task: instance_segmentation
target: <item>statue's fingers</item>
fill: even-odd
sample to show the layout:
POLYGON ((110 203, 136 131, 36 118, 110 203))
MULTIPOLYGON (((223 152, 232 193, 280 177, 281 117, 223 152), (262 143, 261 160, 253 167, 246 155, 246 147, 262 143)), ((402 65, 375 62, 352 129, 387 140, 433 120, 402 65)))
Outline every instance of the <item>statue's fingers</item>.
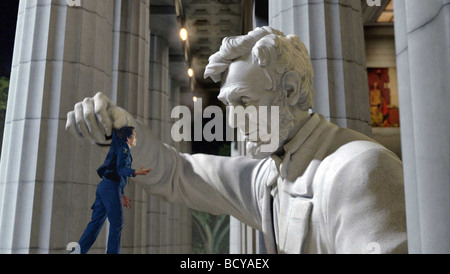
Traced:
POLYGON ((84 120, 89 131, 91 136, 98 142, 103 144, 106 140, 104 131, 103 127, 100 127, 94 112, 94 100, 91 98, 86 98, 82 103, 83 112, 84 120))
POLYGON ((106 96, 102 93, 100 92, 95 95, 93 99, 94 103, 94 109, 95 115, 99 123, 103 129, 106 136, 112 136, 113 121, 110 116, 108 112, 108 108, 114 108, 115 104, 106 96))
POLYGON ((84 137, 88 139, 91 143, 95 143, 95 140, 90 134, 84 118, 83 107, 81 102, 75 105, 75 111, 74 109, 75 119, 75 123, 81 133, 82 137, 84 137))
POLYGON ((65 128, 67 132, 72 135, 79 138, 83 136, 82 135, 77 126, 75 120, 75 113, 74 111, 70 111, 67 115, 66 127, 65 128))
POLYGON ((109 108, 111 106, 115 106, 115 103, 107 96, 101 92, 97 92, 95 96, 93 97, 94 101, 100 101, 105 103, 107 108, 109 108))

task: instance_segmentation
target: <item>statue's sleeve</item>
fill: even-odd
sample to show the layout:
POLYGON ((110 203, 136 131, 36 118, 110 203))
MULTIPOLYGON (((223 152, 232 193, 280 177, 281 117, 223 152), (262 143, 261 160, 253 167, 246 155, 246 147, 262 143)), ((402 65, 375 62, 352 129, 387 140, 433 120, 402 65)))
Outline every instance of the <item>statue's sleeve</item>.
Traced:
POLYGON ((381 253, 407 253, 406 221, 402 163, 392 152, 380 147, 367 150, 352 156, 348 159, 341 159, 344 161, 333 175, 328 177, 326 198, 324 214, 326 221, 330 246, 333 246, 334 252, 340 254, 381 253))
POLYGON ((204 211, 214 214, 230 214, 243 222, 256 228, 260 226, 261 215, 258 202, 262 194, 263 185, 258 172, 261 161, 251 159, 244 157, 232 158, 201 154, 194 155, 179 153, 172 147, 162 143, 155 138, 150 129, 138 123, 136 130, 139 139, 137 147, 133 149, 133 165, 154 169, 146 176, 138 176, 134 179, 137 183, 141 184, 147 193, 159 196, 170 202, 183 204, 195 210, 204 211))

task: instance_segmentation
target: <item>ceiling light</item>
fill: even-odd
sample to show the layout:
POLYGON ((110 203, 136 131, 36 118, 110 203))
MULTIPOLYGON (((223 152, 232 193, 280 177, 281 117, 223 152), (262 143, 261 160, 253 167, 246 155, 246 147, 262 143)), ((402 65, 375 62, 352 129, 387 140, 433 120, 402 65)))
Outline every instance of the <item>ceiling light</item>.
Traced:
POLYGON ((197 102, 198 98, 195 96, 193 96, 193 102, 197 102))
POLYGON ((186 41, 188 38, 188 32, 185 28, 181 28, 179 34, 182 41, 186 41))
POLYGON ((189 68, 187 72, 190 79, 191 78, 194 76, 194 70, 191 68, 189 68))

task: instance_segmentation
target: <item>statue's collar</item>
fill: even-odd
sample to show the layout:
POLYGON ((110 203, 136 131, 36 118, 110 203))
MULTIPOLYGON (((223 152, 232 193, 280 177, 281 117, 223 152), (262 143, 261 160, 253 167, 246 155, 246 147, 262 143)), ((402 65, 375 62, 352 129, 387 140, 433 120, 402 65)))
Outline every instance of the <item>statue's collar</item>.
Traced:
POLYGON ((320 123, 320 118, 318 114, 314 112, 314 115, 313 113, 305 124, 288 143, 283 146, 284 150, 286 153, 291 152, 291 154, 295 153, 306 140, 312 133, 320 123))
POLYGON ((282 178, 288 178, 288 169, 291 158, 291 156, 299 150, 299 149, 311 135, 314 131, 319 125, 321 121, 321 117, 315 113, 311 115, 311 116, 305 124, 289 142, 283 146, 284 150, 284 155, 280 157, 276 155, 272 155, 272 159, 274 160, 282 178))

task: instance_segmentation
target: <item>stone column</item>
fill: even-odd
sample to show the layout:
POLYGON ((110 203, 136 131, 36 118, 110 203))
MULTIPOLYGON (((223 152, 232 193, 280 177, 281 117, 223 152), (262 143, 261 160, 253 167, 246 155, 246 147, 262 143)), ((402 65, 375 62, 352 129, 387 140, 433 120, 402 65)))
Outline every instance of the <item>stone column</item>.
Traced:
MULTIPOLYGON (((169 230, 167 236, 166 234, 168 248, 166 253, 191 253, 191 221, 190 223, 191 210, 181 205, 168 204, 168 222, 169 230)), ((170 75, 167 115, 168 122, 167 125, 168 144, 174 147, 177 151, 189 153, 191 151, 183 151, 183 147, 181 142, 175 142, 171 136, 171 129, 176 119, 171 119, 171 113, 173 108, 182 105, 180 99, 181 83, 175 79, 184 78, 179 75, 175 75, 181 70, 174 68, 181 66, 187 66, 184 61, 182 62, 176 58, 171 58, 170 65, 171 70, 170 75)), ((188 84, 187 78, 183 80, 188 84)), ((185 75, 187 69, 183 71, 185 75)))
MULTIPOLYGON (((122 44, 118 52, 119 56, 117 101, 133 114, 138 120, 151 127, 156 136, 164 143, 171 144, 170 131, 170 113, 169 106, 171 91, 170 86, 169 45, 165 33, 153 28, 155 21, 151 17, 158 17, 151 11, 150 0, 122 0, 122 19, 118 39, 122 44)), ((135 204, 133 210, 129 210, 125 223, 123 235, 123 246, 129 246, 128 251, 123 248, 123 252, 132 253, 182 253, 181 248, 176 247, 175 235, 186 228, 191 223, 180 224, 180 218, 175 217, 181 214, 190 214, 180 206, 172 205, 156 197, 146 194, 140 185, 134 183, 130 179, 129 192, 135 204)), ((168 30, 174 31, 171 25, 168 30)), ((175 88, 174 93, 178 92, 175 88)), ((190 237, 188 242, 190 246, 190 237)))
MULTIPOLYGON (((169 231, 167 235, 167 242, 168 246, 167 253, 171 254, 175 253, 181 249, 180 241, 180 231, 175 228, 180 227, 180 214, 179 205, 169 204, 168 213, 168 223, 169 231)), ((178 105, 179 91, 179 86, 177 81, 170 77, 169 85, 168 102, 167 112, 168 124, 167 128, 168 132, 168 144, 174 147, 177 151, 181 151, 180 150, 178 143, 174 142, 170 135, 170 130, 174 123, 172 119, 170 119, 171 110, 178 105)))
POLYGON ((394 0, 395 20, 395 29, 401 122, 402 148, 404 170, 409 252, 414 253, 450 253, 450 175, 449 171, 450 161, 449 141, 450 131, 449 119, 450 115, 450 84, 449 80, 450 62, 450 55, 448 50, 450 46, 450 2, 446 0, 423 1, 413 0, 394 0))
MULTIPOLYGON (((179 216, 179 227, 175 233, 178 238, 177 245, 179 249, 178 253, 192 253, 192 214, 191 209, 183 206, 178 206, 179 216)), ((175 105, 182 105, 181 94, 190 94, 191 92, 189 87, 185 87, 179 86, 179 92, 175 93, 174 100, 175 105)), ((182 153, 192 153, 192 146, 191 142, 185 141, 180 141, 175 147, 182 153)))
POLYGON ((176 120, 171 118, 171 113, 173 108, 180 105, 180 87, 178 81, 177 81, 171 77, 170 82, 169 94, 168 101, 168 112, 167 116, 169 119, 168 132, 170 144, 172 146, 178 150, 176 151, 180 151, 180 143, 173 140, 170 135, 171 135, 171 129, 174 124, 176 120))
MULTIPOLYGON (((48 0, 30 1, 20 0, 19 9, 4 139, 0 168, 0 253, 64 253, 68 243, 77 241, 90 218, 90 208, 94 200, 96 185, 99 180, 95 171, 106 155, 107 149, 97 147, 85 141, 77 141, 65 131, 66 116, 76 103, 100 90, 107 91, 111 90, 111 60, 113 45, 114 4, 109 1, 85 1, 82 7, 68 7, 66 1, 48 0)), ((104 252, 106 239, 103 231, 92 252, 104 252)))
MULTIPOLYGON (((170 134, 172 122, 170 118, 171 111, 174 106, 179 104, 179 97, 180 89, 177 81, 170 77, 169 48, 169 43, 163 32, 156 29, 152 29, 150 34, 149 89, 149 112, 146 118, 152 129, 162 142, 172 145, 178 150, 181 150, 181 145, 173 142, 170 134)), ((190 222, 182 221, 182 215, 191 213, 184 207, 170 204, 155 196, 149 196, 148 215, 149 226, 152 228, 148 233, 148 251, 151 253, 183 253, 182 240, 180 236, 184 230, 189 230, 190 222)), ((186 235, 187 241, 190 246, 190 235, 186 235)))
MULTIPOLYGON (((114 40, 112 76, 112 88, 111 95, 118 105, 122 107, 128 111, 138 120, 145 123, 145 115, 150 107, 145 99, 149 97, 149 93, 148 89, 149 83, 148 79, 149 69, 149 28, 150 12, 149 10, 150 0, 116 0, 114 32, 114 40)), ((146 232, 148 228, 146 225, 146 208, 147 196, 141 186, 137 184, 130 178, 124 193, 132 200, 133 209, 124 209, 124 228, 122 234, 122 253, 145 253, 146 237, 146 232)), ((133 163, 133 168, 139 168, 139 163, 133 163)))
POLYGON ((286 34, 294 34, 299 36, 309 50, 315 73, 314 85, 316 92, 315 107, 314 111, 324 115, 332 122, 341 127, 354 129, 367 135, 371 136, 369 97, 366 64, 364 36, 363 24, 360 0, 297 0, 287 1, 269 0, 269 25, 282 31, 286 34))
POLYGON ((241 32, 242 34, 246 34, 251 31, 253 30, 254 12, 254 0, 241 0, 241 8, 242 12, 241 19, 241 32))
POLYGON ((229 242, 230 248, 229 253, 232 254, 242 254, 241 235, 241 227, 242 223, 234 217, 230 216, 230 229, 229 242))
MULTIPOLYGON (((146 118, 154 133, 163 142, 170 143, 167 137, 166 131, 167 119, 167 109, 168 97, 169 75, 169 45, 167 40, 162 36, 151 32, 150 34, 149 85, 148 97, 149 111, 146 118)), ((150 230, 148 232, 148 253, 166 253, 167 243, 167 210, 169 205, 159 198, 149 195, 148 212, 148 218, 150 230)))
POLYGON ((230 216, 230 254, 264 254, 266 253, 263 236, 261 232, 246 225, 235 218, 230 216))
MULTIPOLYGON (((263 237, 261 232, 246 225, 230 215, 230 233, 229 237, 230 245, 230 254, 265 254, 266 252, 263 237)), ((231 143, 231 157, 235 157, 246 156, 246 145, 245 141, 236 141, 231 143)), ((238 134, 242 134, 238 131, 234 131, 238 134)))

